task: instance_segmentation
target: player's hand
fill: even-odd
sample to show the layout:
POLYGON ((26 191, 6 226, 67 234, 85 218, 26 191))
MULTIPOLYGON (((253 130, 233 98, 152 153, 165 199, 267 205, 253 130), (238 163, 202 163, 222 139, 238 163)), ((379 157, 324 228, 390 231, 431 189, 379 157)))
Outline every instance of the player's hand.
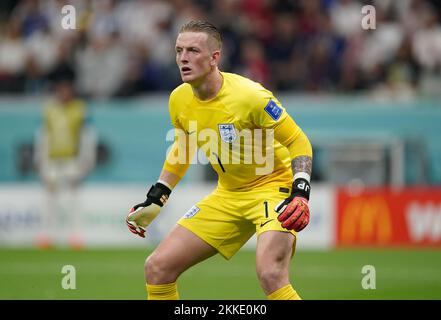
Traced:
POLYGON ((166 186, 160 183, 156 183, 155 185, 151 187, 147 194, 147 197, 145 201, 136 205, 130 209, 130 211, 126 218, 126 223, 129 229, 129 231, 140 236, 144 238, 145 236, 146 228, 153 220, 159 213, 161 209, 167 201, 172 191, 166 186))
POLYGON ((281 223, 282 227, 290 230, 294 230, 298 232, 304 229, 308 225, 310 218, 310 213, 308 200, 310 191, 310 186, 308 181, 302 178, 294 180, 292 191, 290 196, 281 202, 276 206, 274 210, 279 214, 278 219, 281 223))
POLYGON ((280 203, 276 206, 275 211, 279 213, 278 219, 283 227, 289 230, 294 230, 298 232, 304 229, 308 225, 310 218, 310 214, 308 200, 302 197, 298 196, 291 196, 280 203))

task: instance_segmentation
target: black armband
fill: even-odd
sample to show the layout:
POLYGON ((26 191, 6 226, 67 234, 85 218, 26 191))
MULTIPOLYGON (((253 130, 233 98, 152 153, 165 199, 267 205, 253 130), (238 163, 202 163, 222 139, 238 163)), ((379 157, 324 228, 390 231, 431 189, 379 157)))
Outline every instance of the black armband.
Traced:
POLYGON ((161 208, 166 203, 171 193, 171 191, 168 187, 163 184, 158 182, 153 186, 150 189, 147 194, 147 199, 149 199, 154 203, 160 206, 161 208))
POLYGON ((291 196, 300 196, 309 200, 310 192, 311 189, 310 184, 306 179, 302 178, 298 178, 293 182, 292 187, 291 196))

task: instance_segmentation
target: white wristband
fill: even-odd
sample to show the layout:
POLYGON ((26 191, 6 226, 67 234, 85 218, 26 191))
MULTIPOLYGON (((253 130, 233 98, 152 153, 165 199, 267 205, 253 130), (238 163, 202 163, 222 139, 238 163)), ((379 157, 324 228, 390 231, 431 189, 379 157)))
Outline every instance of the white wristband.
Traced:
POLYGON ((173 190, 173 188, 166 182, 160 179, 158 179, 157 182, 162 184, 169 188, 171 190, 173 190))
POLYGON ((299 172, 295 174, 293 179, 294 181, 299 178, 302 178, 308 181, 309 184, 310 182, 310 175, 308 173, 304 172, 299 172))

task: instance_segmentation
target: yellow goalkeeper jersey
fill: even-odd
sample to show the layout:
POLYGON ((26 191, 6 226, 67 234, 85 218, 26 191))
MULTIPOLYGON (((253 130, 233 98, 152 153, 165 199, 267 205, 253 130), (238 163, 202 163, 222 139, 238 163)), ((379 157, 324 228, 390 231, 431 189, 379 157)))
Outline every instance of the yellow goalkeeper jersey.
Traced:
POLYGON ((274 186, 291 186, 293 175, 291 167, 291 159, 300 155, 312 156, 311 145, 306 137, 273 94, 258 83, 236 74, 221 72, 223 82, 220 90, 216 96, 209 100, 199 100, 194 94, 190 85, 185 83, 179 86, 171 93, 169 101, 169 111, 176 138, 164 164, 164 169, 177 175, 183 177, 190 163, 201 163, 208 160, 218 175, 218 188, 230 191, 245 191, 258 188, 270 188, 274 186), (185 149, 191 155, 184 160, 179 156, 185 149), (200 153, 196 153, 196 146, 206 156, 201 158, 200 153))
POLYGON ((44 121, 49 140, 49 154, 51 158, 71 158, 76 157, 79 149, 81 131, 86 117, 86 109, 84 104, 81 100, 75 99, 63 105, 59 102, 52 102, 47 105, 44 110, 44 121))

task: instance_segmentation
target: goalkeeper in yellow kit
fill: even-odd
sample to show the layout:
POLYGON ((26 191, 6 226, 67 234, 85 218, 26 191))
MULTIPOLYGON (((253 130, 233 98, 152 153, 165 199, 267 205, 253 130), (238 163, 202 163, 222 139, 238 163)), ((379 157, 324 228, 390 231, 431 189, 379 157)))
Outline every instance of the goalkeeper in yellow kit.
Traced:
POLYGON ((295 250, 297 233, 309 223, 309 201, 312 152, 310 142, 272 93, 257 83, 238 75, 219 71, 218 66, 221 56, 221 37, 216 27, 207 22, 192 21, 182 26, 176 41, 176 61, 184 83, 176 88, 170 95, 169 106, 171 121, 175 129, 175 141, 166 159, 157 183, 150 188, 145 201, 133 207, 125 220, 130 231, 144 238, 146 228, 159 212, 168 199, 173 189, 185 174, 198 148, 203 150, 218 176, 218 186, 212 193, 193 206, 178 222, 176 226, 147 259, 145 265, 145 274, 148 299, 178 299, 177 278, 190 267, 218 253, 228 260, 257 232, 256 264, 257 276, 268 299, 301 299, 289 281, 289 265, 295 250))

